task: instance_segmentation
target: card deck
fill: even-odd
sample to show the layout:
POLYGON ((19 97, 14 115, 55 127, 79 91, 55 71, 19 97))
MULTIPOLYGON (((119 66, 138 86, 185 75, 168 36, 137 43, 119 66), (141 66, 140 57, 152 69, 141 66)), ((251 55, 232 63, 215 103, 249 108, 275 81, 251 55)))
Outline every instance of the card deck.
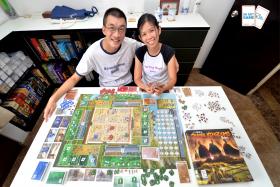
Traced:
POLYGON ((66 177, 66 172, 60 171, 51 171, 49 174, 48 178, 46 183, 49 184, 62 184, 64 183, 65 175, 66 177))
POLYGON ((37 166, 31 178, 33 180, 42 180, 47 169, 49 164, 49 162, 41 161, 40 161, 37 166))

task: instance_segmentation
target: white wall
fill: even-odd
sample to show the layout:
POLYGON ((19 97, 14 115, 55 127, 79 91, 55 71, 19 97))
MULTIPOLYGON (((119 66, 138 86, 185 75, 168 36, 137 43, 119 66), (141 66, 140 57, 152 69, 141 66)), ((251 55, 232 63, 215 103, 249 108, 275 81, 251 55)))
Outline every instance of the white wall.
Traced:
MULTIPOLYGON (((121 9, 125 12, 133 11, 136 12, 146 12, 153 13, 154 11, 159 5, 160 0, 31 0, 27 1, 21 0, 8 0, 12 4, 19 16, 32 15, 41 15, 45 11, 53 9, 55 5, 65 5, 74 8, 78 9, 85 8, 89 10, 91 6, 96 6, 101 14, 103 14, 105 10, 111 7, 117 7, 121 9)), ((229 12, 235 0, 201 0, 201 4, 198 11, 208 23, 210 25, 210 29, 206 37, 203 45, 198 56, 194 65, 195 68, 201 68, 211 49, 229 12)), ((0 23, 8 19, 6 15, 0 11, 0 19, 0 23), (1 15, 4 14, 4 19, 1 15)), ((190 0, 191 10, 195 0, 190 0)), ((180 8, 181 6, 184 0, 180 0, 180 8)))
POLYGON ((0 24, 1 24, 9 19, 9 18, 4 11, 0 8, 0 24))
POLYGON ((33 15, 41 15, 43 11, 51 10, 57 5, 62 6, 60 5, 65 5, 71 7, 71 8, 80 9, 84 8, 88 10, 93 6, 96 6, 100 13, 104 13, 106 9, 110 8, 111 7, 117 7, 121 9, 125 12, 132 10, 136 12, 143 12, 144 4, 144 0, 27 0, 29 1, 23 0, 9 0, 9 1, 13 6, 18 14, 18 15, 23 16, 32 14, 33 15))
POLYGON ((201 68, 203 65, 215 41, 221 29, 230 10, 234 2, 234 0, 202 0, 201 4, 199 8, 199 12, 207 22, 210 26, 210 30, 209 30, 202 47, 194 65, 195 68, 201 68))
MULTIPOLYGON (((18 15, 22 16, 38 14, 39 16, 43 12, 48 10, 52 10, 56 5, 64 5, 68 6, 72 8, 79 9, 86 8, 88 11, 92 6, 96 6, 101 13, 104 13, 107 8, 112 7, 116 7, 120 8, 125 12, 131 11, 138 12, 144 12, 153 13, 160 4, 160 0, 31 0, 27 1, 21 0, 9 0, 9 1, 15 9, 18 15)), ((193 4, 194 0, 190 0, 190 4, 193 4)), ((180 8, 183 2, 182 0, 180 2, 180 8)))

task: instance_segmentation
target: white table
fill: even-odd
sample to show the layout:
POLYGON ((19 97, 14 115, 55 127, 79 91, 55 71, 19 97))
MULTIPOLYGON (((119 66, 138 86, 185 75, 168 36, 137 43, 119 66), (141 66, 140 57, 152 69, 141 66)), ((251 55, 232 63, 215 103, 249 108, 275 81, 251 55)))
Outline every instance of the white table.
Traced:
MULTIPOLYGON (((253 177, 254 181, 250 182, 209 185, 204 185, 213 187, 217 186, 244 187, 269 187, 273 185, 262 164, 250 140, 222 88, 220 87, 197 87, 187 87, 191 89, 192 96, 185 96, 181 88, 187 88, 185 87, 177 87, 170 91, 171 93, 175 93, 178 101, 179 97, 187 105, 187 109, 182 109, 183 104, 177 102, 179 110, 179 115, 184 131, 190 129, 220 129, 225 128, 232 129, 232 133, 236 136, 235 140, 241 151, 244 156, 244 158, 253 177), (208 101, 217 101, 219 104, 221 109, 214 112, 208 109, 208 101), (199 122, 197 115, 203 113, 206 115, 207 121, 205 122, 199 122)), ((49 184, 45 184, 47 177, 47 173, 42 182, 40 181, 32 181, 31 177, 38 163, 37 156, 40 150, 52 124, 55 118, 54 114, 48 122, 44 122, 37 134, 18 171, 12 183, 11 187, 19 187, 26 186, 30 187, 35 186, 54 186, 49 184)), ((67 181, 63 184, 66 186, 113 186, 113 183, 107 182, 76 182, 78 181, 72 182, 67 181)), ((80 94, 98 94, 101 88, 75 88, 79 90, 75 100, 78 100, 80 94)), ((192 168, 188 170, 191 178, 191 182, 180 186, 199 186, 196 181, 192 164, 191 163, 192 168)), ((44 159, 52 162, 47 172, 50 170, 67 171, 70 169, 68 168, 53 168, 52 165, 55 160, 44 159)), ((175 183, 179 180, 175 169, 175 174, 172 179, 175 183)), ((168 183, 161 183, 160 186, 168 186, 168 183)), ((58 102, 62 102, 62 98, 61 100, 58 102)))

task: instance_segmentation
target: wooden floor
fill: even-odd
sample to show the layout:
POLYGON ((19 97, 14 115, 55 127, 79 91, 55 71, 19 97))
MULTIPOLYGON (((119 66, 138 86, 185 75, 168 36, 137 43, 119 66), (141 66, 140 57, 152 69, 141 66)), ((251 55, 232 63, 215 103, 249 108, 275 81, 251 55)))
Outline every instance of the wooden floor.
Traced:
MULTIPOLYGON (((280 156, 280 143, 275 136, 272 130, 259 111, 252 102, 249 97, 240 94, 228 88, 223 86, 224 90, 237 114, 256 150, 263 164, 275 187, 280 187, 280 164, 279 160, 280 156)), ((37 123, 32 132, 25 143, 25 145, 7 178, 3 187, 10 186, 11 182, 17 171, 32 141, 42 122, 42 115, 37 123)), ((203 75, 199 74, 197 70, 194 70, 191 74, 188 81, 186 85, 189 86, 222 86, 222 85, 210 79, 203 75)))
POLYGON ((274 133, 280 142, 280 71, 279 71, 276 73, 264 84, 255 92, 250 96, 250 98, 260 111, 266 120, 270 125, 274 133))

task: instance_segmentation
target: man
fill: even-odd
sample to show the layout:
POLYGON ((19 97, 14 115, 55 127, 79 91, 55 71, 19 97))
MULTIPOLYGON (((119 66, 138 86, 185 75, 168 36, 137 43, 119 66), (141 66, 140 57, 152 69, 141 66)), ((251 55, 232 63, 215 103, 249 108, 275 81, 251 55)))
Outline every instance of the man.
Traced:
POLYGON ((54 111, 56 107, 56 103, 64 94, 75 86, 82 78, 93 70, 99 74, 99 82, 100 86, 113 86, 128 85, 132 83, 132 76, 130 70, 132 64, 136 49, 142 45, 135 40, 125 37, 127 22, 125 14, 121 10, 117 8, 109 8, 105 13, 103 19, 103 24, 102 31, 105 37, 97 41, 90 46, 85 53, 76 68, 76 72, 68 79, 64 82, 61 86, 50 98, 44 111, 44 119, 47 121, 54 111))

